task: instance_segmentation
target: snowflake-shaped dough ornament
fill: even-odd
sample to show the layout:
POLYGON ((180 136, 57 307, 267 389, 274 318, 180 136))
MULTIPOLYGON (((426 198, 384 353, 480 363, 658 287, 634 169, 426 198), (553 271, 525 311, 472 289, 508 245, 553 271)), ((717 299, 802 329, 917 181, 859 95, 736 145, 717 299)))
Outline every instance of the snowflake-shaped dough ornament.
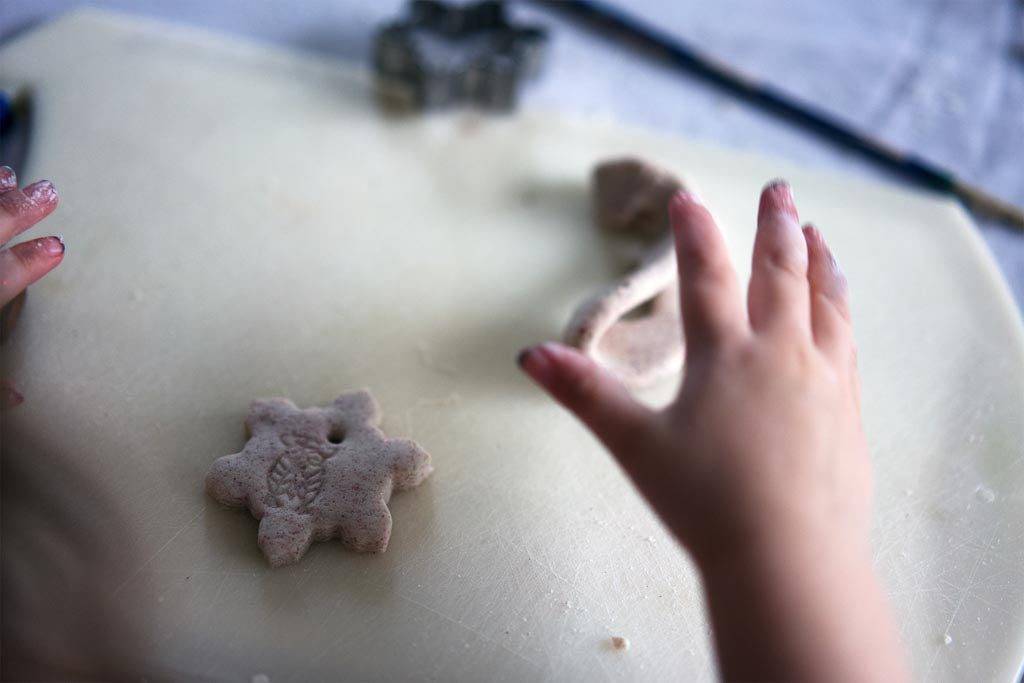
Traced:
POLYGON ((339 395, 330 406, 301 409, 287 399, 262 399, 251 403, 246 423, 250 437, 242 451, 216 459, 206 477, 206 491, 221 504, 235 508, 246 507, 259 522, 258 543, 272 567, 297 562, 313 542, 337 538, 356 551, 383 552, 387 548, 393 523, 387 504, 392 491, 417 487, 432 471, 429 454, 411 440, 387 438, 378 427, 381 416, 380 408, 367 389, 339 395))

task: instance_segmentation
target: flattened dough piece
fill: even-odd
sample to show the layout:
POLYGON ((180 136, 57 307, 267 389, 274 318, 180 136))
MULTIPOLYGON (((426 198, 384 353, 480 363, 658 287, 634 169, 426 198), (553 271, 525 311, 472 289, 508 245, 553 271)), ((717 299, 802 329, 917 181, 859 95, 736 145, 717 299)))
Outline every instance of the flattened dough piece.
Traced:
POLYGON ((329 407, 300 409, 287 399, 265 399, 252 402, 247 420, 250 438, 241 452, 216 459, 206 477, 206 491, 221 504, 234 508, 246 507, 260 522, 258 544, 272 566, 294 563, 301 558, 313 541, 325 541, 336 538, 357 551, 384 552, 390 539, 392 520, 387 504, 393 489, 403 490, 417 486, 432 472, 430 456, 410 439, 388 439, 378 427, 382 413, 367 389, 340 395, 329 407))

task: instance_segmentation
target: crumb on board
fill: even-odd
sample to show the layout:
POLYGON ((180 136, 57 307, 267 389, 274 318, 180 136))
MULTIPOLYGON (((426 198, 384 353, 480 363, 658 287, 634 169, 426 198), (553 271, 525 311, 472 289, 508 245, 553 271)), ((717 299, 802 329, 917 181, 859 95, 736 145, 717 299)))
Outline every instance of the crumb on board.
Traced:
POLYGON ((612 649, 619 651, 624 651, 629 649, 630 645, 630 641, 626 638, 622 636, 613 636, 610 640, 610 645, 612 649))

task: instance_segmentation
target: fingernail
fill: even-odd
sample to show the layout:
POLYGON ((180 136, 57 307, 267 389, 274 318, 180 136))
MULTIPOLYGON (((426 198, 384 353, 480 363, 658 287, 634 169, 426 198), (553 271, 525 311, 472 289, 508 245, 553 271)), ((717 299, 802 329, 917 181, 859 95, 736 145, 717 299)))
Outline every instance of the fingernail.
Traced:
POLYGON ((769 191, 774 191, 783 193, 792 199, 793 195, 791 186, 787 180, 783 178, 776 178, 771 180, 765 185, 764 190, 769 191))
POLYGON ((549 377, 552 366, 549 350, 545 348, 545 344, 540 344, 523 350, 519 355, 517 361, 522 370, 539 382, 544 384, 549 377))
POLYGON ((687 203, 699 206, 703 206, 703 202, 697 193, 691 190, 685 189, 679 189, 673 197, 673 200, 685 204, 687 203))
POLYGON ((8 166, 0 166, 0 191, 6 191, 15 188, 17 184, 16 173, 8 166))
POLYGON ((60 237, 54 235, 53 237, 43 238, 42 245, 48 254, 55 256, 62 255, 65 251, 65 245, 60 237))
POLYGON ((796 217, 798 215, 793 194, 792 189, 788 182, 783 179, 775 179, 768 183, 764 188, 762 194, 762 209, 771 207, 796 217))
POLYGON ((38 204, 46 204, 51 202, 55 199, 57 195, 53 184, 47 180, 41 180, 25 188, 24 192, 31 202, 38 204))

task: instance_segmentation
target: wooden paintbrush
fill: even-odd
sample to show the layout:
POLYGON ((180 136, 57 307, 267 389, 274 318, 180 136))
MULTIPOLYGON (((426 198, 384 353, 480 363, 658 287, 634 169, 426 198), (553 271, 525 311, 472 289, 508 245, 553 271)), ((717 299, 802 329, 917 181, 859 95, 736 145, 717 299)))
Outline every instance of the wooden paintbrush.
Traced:
POLYGON ((525 0, 533 4, 565 15, 620 42, 639 49, 676 67, 698 75, 744 100, 791 121, 835 144, 857 152, 916 184, 938 191, 954 194, 976 215, 994 219, 1024 231, 1024 210, 980 188, 959 179, 951 172, 928 161, 865 135, 821 109, 798 101, 767 83, 758 81, 716 60, 704 55, 673 36, 608 4, 594 0, 525 0))

